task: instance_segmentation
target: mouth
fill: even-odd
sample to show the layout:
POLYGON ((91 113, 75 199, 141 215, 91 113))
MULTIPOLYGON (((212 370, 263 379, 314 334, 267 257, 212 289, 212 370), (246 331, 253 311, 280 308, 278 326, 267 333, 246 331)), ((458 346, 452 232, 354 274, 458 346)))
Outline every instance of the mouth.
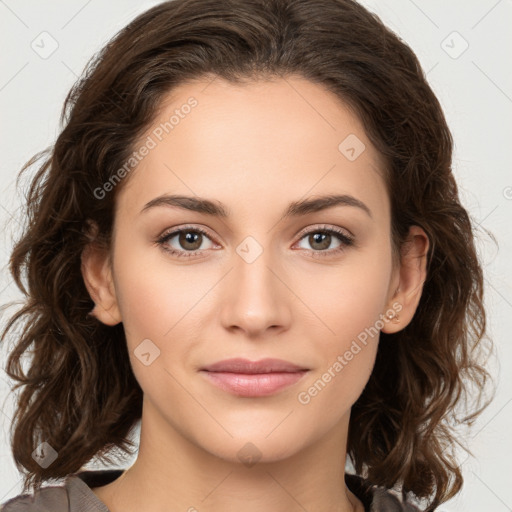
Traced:
POLYGON ((212 385, 232 394, 245 397, 259 397, 272 395, 296 383, 303 378, 309 369, 283 360, 273 359, 264 359, 256 362, 238 358, 218 362, 200 369, 200 373, 204 375, 212 385))

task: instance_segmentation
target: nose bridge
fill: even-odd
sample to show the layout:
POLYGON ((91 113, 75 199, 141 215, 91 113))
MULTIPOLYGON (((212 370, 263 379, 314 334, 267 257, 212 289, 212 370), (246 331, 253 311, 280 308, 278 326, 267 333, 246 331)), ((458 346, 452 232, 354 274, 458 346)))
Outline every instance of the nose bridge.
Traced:
POLYGON ((273 285, 272 274, 269 269, 272 265, 271 248, 264 248, 253 236, 248 236, 237 246, 236 251, 238 258, 235 258, 235 275, 239 285, 239 290, 259 295, 263 294, 268 295, 268 299, 276 294, 270 293, 273 285))

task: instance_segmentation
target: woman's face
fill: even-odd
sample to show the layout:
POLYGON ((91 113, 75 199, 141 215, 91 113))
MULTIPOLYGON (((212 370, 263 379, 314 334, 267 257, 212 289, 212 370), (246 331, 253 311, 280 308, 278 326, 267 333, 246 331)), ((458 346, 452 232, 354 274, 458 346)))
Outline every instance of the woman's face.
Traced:
POLYGON ((129 173, 117 198, 112 257, 114 306, 110 311, 112 322, 123 321, 133 370, 145 396, 143 421, 182 436, 209 453, 233 460, 249 457, 274 460, 289 456, 329 435, 346 431, 351 407, 361 393, 372 371, 383 315, 390 311, 399 276, 393 271, 390 232, 390 204, 382 177, 384 165, 356 117, 323 87, 295 77, 237 87, 219 79, 183 84, 167 97, 158 116, 135 148, 140 158, 137 168, 129 173), (304 369, 280 389, 272 387, 272 379, 226 375, 220 379, 200 369, 231 357, 257 361, 267 357, 281 359, 304 369), (346 199, 328 207, 300 207, 325 196, 342 196, 346 199), (174 206, 167 196, 187 196, 189 208, 174 206), (207 200, 226 215, 199 209, 194 206, 207 200), (220 381, 232 386, 229 390, 214 384, 220 381))

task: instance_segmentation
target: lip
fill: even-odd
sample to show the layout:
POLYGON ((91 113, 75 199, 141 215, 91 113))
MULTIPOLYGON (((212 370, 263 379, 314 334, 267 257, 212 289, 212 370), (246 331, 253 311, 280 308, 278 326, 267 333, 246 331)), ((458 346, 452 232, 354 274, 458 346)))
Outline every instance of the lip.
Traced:
POLYGON ((244 359, 236 358, 218 362, 200 369, 210 383, 223 390, 239 396, 250 397, 258 397, 271 395, 298 382, 307 373, 308 369, 283 360, 269 358, 258 361, 251 361, 244 359))
POLYGON ((262 359, 258 361, 251 361, 247 359, 239 358, 234 358, 232 359, 223 360, 201 368, 201 370, 212 372, 226 372, 233 373, 258 374, 280 372, 294 372, 306 370, 309 368, 302 367, 287 361, 279 359, 269 358, 262 359))

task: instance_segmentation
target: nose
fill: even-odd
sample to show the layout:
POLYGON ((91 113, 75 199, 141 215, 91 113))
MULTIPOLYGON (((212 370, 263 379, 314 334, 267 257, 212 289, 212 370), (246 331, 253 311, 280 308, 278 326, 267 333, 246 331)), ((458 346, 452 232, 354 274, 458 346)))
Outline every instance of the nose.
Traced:
POLYGON ((250 241, 246 245, 242 243, 237 249, 237 254, 233 255, 233 268, 226 277, 223 288, 220 318, 225 329, 232 331, 240 331, 250 338, 263 337, 288 329, 292 316, 290 306, 294 297, 292 292, 286 286, 286 273, 272 256, 270 250, 264 250, 260 245, 250 241))

